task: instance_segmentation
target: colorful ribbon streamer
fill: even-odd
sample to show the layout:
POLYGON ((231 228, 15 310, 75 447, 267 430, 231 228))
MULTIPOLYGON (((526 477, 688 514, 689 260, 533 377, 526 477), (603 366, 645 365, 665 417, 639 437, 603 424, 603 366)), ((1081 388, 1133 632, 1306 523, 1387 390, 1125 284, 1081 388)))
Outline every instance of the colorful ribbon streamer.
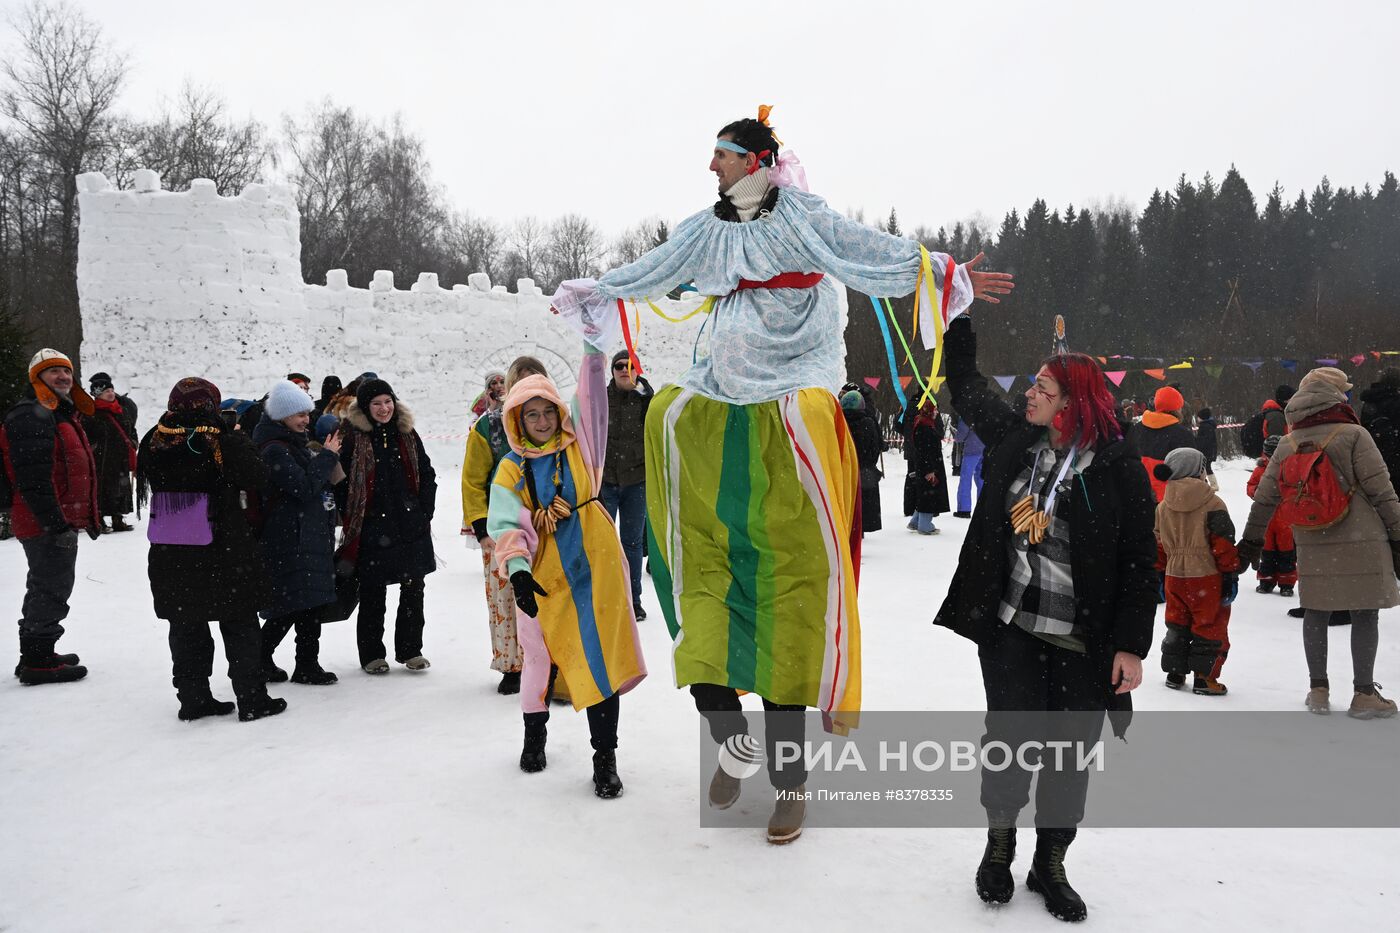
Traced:
POLYGON ((902 389, 898 372, 898 366, 888 325, 884 318, 879 301, 873 296, 868 296, 880 327, 891 375, 891 384, 898 398, 902 410, 907 407, 907 399, 902 389))

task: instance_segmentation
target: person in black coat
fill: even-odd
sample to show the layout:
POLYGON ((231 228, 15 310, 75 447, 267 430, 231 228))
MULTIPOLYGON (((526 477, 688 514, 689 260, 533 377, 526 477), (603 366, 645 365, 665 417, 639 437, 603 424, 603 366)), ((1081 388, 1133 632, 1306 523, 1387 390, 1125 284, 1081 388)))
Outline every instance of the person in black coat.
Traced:
MULTIPOLYGON (((1129 692, 1142 682, 1141 662, 1152 646, 1158 584, 1154 524, 1155 501, 1142 463, 1114 416, 1114 406, 1096 362, 1078 353, 1047 359, 1027 395, 1026 415, 1018 418, 976 368, 976 337, 966 316, 952 322, 946 336, 948 382, 956 408, 985 442, 983 495, 978 500, 947 596, 934 621, 978 643, 989 712, 984 742, 1005 741, 1014 749, 1028 734, 1013 710, 1078 711, 1058 717, 1058 730, 1082 742, 1097 742, 1106 710, 1121 737, 1130 714, 1129 692), (1049 518, 1038 544, 1031 544, 1031 528, 1011 518, 1049 518)), ((1037 780, 1037 846, 1028 884, 1045 896, 1047 909, 1062 919, 1083 919, 1087 909, 1063 876, 1063 858, 1083 814, 1088 775, 1080 771, 1059 771, 1047 760, 1037 780)), ((1028 802, 1032 773, 1016 766, 982 773, 982 802, 989 816, 988 845, 975 879, 979 895, 988 902, 1007 902, 1015 888, 1010 873, 1018 811, 1028 802)))
POLYGON ((334 375, 329 375, 323 378, 320 397, 315 403, 312 411, 311 424, 315 425, 326 411, 331 402, 342 389, 342 383, 339 377, 334 375))
POLYGON ((1400 484, 1400 369, 1388 368, 1382 371, 1377 381, 1360 393, 1361 406, 1360 422, 1372 435, 1390 474, 1393 483, 1400 484))
POLYGON ((103 529, 118 532, 134 530, 123 518, 133 511, 131 476, 135 469, 135 453, 138 440, 135 428, 137 406, 129 397, 117 394, 109 374, 99 372, 89 378, 89 393, 93 398, 95 408, 93 414, 84 416, 83 423, 91 444, 97 469, 99 513, 111 519, 110 526, 103 529))
POLYGON ((911 419, 908 409, 905 414, 906 456, 909 466, 904 489, 904 514, 910 516, 909 529, 924 535, 938 534, 939 530, 934 523, 935 516, 950 511, 942 446, 945 429, 934 398, 926 398, 911 419))
POLYGON ((186 721, 233 712, 234 704, 215 700, 209 688, 215 646, 207 623, 218 621, 241 720, 248 721, 284 712, 287 702, 268 696, 259 663, 260 641, 257 613, 268 599, 268 578, 263 558, 242 506, 245 492, 264 490, 269 472, 247 434, 228 429, 219 415, 219 390, 206 380, 187 376, 172 389, 167 411, 141 441, 138 454, 138 481, 152 489, 148 570, 156 615, 170 623, 169 641, 173 665, 173 683, 181 704, 179 718, 186 721))
POLYGON ((273 387, 264 406, 264 416, 253 432, 253 440, 269 470, 269 486, 262 501, 263 523, 260 539, 271 577, 271 598, 262 613, 267 620, 262 629, 261 660, 264 678, 271 683, 287 680, 287 673, 275 665, 274 653, 289 631, 296 629, 296 663, 291 679, 295 684, 328 685, 338 682, 335 674, 324 670, 319 663, 320 614, 323 606, 336 600, 334 557, 336 514, 333 486, 345 476, 339 460, 341 444, 338 432, 329 436, 320 451, 314 452, 307 446, 312 399, 294 383, 286 380, 273 387))
POLYGON ((646 523, 646 506, 644 424, 654 392, 645 377, 633 371, 629 351, 624 349, 613 355, 611 378, 607 386, 608 410, 608 433, 599 498, 617 525, 629 568, 632 603, 636 622, 644 621, 647 616, 641 601, 644 544, 646 523))
POLYGON ((414 417, 383 379, 364 380, 357 390, 356 403, 347 410, 341 426, 347 440, 339 455, 348 480, 342 486, 344 531, 337 564, 352 567, 358 579, 360 603, 357 618, 357 637, 361 667, 366 673, 381 674, 389 671, 383 639, 387 585, 400 585, 395 632, 395 660, 416 672, 431 666, 422 653, 424 578, 436 568, 430 529, 437 489, 434 469, 414 426, 414 417))
POLYGON ((880 459, 882 453, 886 448, 878 425, 867 409, 865 397, 858 391, 854 389, 842 393, 840 403, 856 450, 860 476, 862 529, 863 534, 881 530, 880 459))
POLYGON ((1205 460, 1205 469, 1207 479, 1212 488, 1218 490, 1219 484, 1213 473, 1213 462, 1218 456, 1218 444, 1217 423, 1210 408, 1201 408, 1197 415, 1197 422, 1195 443, 1196 449, 1201 452, 1205 460))

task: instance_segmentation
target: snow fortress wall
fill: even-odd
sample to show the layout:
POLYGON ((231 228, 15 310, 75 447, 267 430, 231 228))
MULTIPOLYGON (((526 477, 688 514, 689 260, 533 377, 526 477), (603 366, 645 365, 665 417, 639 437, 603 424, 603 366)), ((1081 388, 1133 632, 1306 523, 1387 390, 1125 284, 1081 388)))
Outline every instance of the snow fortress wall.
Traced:
MULTIPOLYGON (((85 373, 104 371, 141 406, 143 427, 163 409, 170 387, 184 375, 200 375, 217 384, 225 397, 258 398, 289 371, 308 373, 318 394, 321 376, 334 372, 345 382, 367 369, 385 377, 415 413, 424 434, 461 434, 468 428, 470 403, 482 388, 484 374, 526 353, 540 357, 567 396, 574 384, 583 344, 549 309, 549 299, 530 279, 520 279, 514 293, 478 272, 450 290, 439 287, 436 273, 422 273, 408 291, 396 288, 390 271, 377 272, 369 288, 349 288, 344 270, 331 270, 324 285, 304 285, 300 265, 299 214, 291 188, 251 184, 235 197, 220 196, 211 180, 194 180, 188 192, 164 192, 154 171, 137 171, 134 190, 115 190, 100 172, 78 177, 80 220, 78 283, 83 324, 85 373)), ((643 365, 655 388, 678 378, 691 363, 704 314, 678 324, 664 321, 643 304, 631 320, 643 365)), ((695 299, 657 302, 668 315, 681 318, 699 303, 695 299)))

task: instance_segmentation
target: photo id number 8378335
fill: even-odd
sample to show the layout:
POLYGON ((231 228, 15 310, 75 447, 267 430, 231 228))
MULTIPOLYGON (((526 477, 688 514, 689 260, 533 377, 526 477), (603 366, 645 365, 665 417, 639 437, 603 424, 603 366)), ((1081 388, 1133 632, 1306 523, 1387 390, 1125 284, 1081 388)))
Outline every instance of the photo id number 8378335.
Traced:
POLYGON ((954 797, 952 789, 946 788, 914 788, 912 789, 890 789, 885 792, 885 799, 895 801, 920 801, 943 802, 952 801, 954 797))

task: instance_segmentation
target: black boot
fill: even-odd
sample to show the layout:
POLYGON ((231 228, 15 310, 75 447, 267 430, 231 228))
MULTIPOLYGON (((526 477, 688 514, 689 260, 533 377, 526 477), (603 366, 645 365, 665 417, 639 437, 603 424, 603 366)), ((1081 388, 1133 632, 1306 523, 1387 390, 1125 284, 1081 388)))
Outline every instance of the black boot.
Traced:
POLYGON ((1003 904, 1011 901, 1015 886, 1010 866, 1015 857, 1016 843, 1016 827, 1012 826, 1003 828, 994 827, 988 829, 988 838, 983 857, 976 874, 976 890, 982 901, 989 904, 1003 904))
POLYGON ((238 713, 240 722, 248 722, 280 714, 287 709, 287 702, 283 699, 269 696, 264 686, 259 684, 254 688, 236 691, 238 698, 238 713))
POLYGON ((544 770, 547 764, 545 750, 547 735, 547 726, 548 714, 547 713, 524 713, 525 727, 524 745, 520 758, 520 769, 527 773, 536 773, 544 770))
POLYGON ((615 750, 611 749, 597 750, 593 756, 593 780, 595 787, 595 795, 604 799, 611 799, 620 796, 623 790, 623 785, 617 772, 615 750))
POLYGON ((176 691, 180 701, 180 709, 177 715, 179 720, 188 722, 211 716, 222 716, 232 714, 236 708, 234 702, 218 701, 212 694, 207 682, 201 685, 193 685, 176 691))
POLYGON ((21 657, 15 674, 25 686, 70 682, 80 680, 86 676, 88 669, 76 663, 77 655, 57 655, 54 651, 55 639, 20 637, 21 657), (68 663, 67 658, 72 658, 73 663, 68 663))
POLYGON ((290 678, 291 682, 296 684, 321 686, 326 685, 332 685, 338 682, 338 676, 321 668, 318 662, 298 663, 290 678))
POLYGON ((498 693, 504 695, 512 695, 520 693, 520 686, 521 672, 507 672, 503 673, 502 678, 497 688, 498 693))
POLYGON ((1076 922, 1086 919, 1087 909, 1082 899, 1068 882, 1064 866, 1066 850, 1075 837, 1076 830, 1054 830, 1038 829, 1036 849, 1032 865, 1027 877, 1027 886, 1033 891, 1042 895, 1048 912, 1061 921, 1076 922))
POLYGON ((286 671, 277 666, 271 658, 264 658, 262 661, 262 676, 265 683, 278 683, 285 682, 289 679, 286 671))
POLYGON ((125 532, 134 530, 133 527, 125 522, 121 515, 112 516, 111 529, 112 532, 125 532))

